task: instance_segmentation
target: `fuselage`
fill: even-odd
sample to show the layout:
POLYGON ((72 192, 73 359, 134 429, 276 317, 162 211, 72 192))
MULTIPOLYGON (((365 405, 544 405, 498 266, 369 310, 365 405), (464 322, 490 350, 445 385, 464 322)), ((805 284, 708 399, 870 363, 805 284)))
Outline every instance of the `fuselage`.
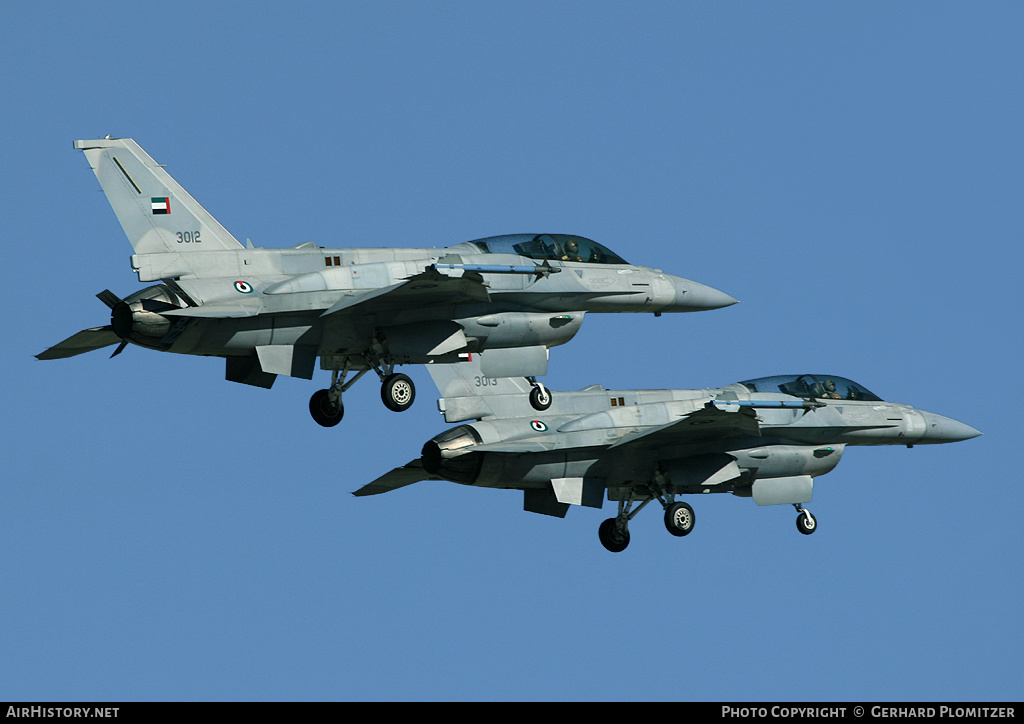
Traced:
MULTIPOLYGON (((847 445, 902 445, 933 444, 966 439, 981 434, 963 423, 903 404, 883 401, 856 384, 838 377, 816 376, 823 380, 838 380, 843 399, 835 392, 809 393, 804 396, 775 391, 757 392, 757 380, 717 389, 683 390, 608 390, 598 387, 555 395, 556 404, 544 414, 524 412, 522 417, 486 418, 442 433, 424 446, 423 461, 426 469, 452 481, 494 487, 543 487, 558 478, 598 479, 607 487, 642 485, 661 475, 680 492, 734 492, 758 479, 824 475, 837 465, 847 445), (709 408, 739 414, 744 410, 757 422, 753 433, 703 434, 699 426, 672 426, 709 408), (700 474, 702 467, 724 469, 728 463, 733 474, 711 482, 700 474)), ((472 398, 445 398, 443 407, 448 421, 458 421, 477 413, 472 398)), ((797 381, 810 375, 765 379, 797 381)))
MULTIPOLYGON (((535 345, 554 346, 568 342, 578 330, 586 313, 651 312, 655 314, 713 309, 735 303, 735 299, 710 287, 646 267, 607 261, 580 261, 486 251, 487 239, 439 249, 368 248, 328 249, 310 243, 284 250, 256 249, 135 254, 131 262, 141 281, 166 280, 125 300, 129 304, 155 297, 178 300, 163 310, 169 323, 161 327, 151 325, 158 308, 137 309, 137 327, 129 339, 137 344, 176 353, 224 356, 251 356, 254 346, 297 345, 315 349, 318 356, 364 354, 375 344, 399 362, 422 362, 437 356, 409 341, 411 329, 422 335, 424 324, 455 324, 463 335, 440 354, 535 345), (469 275, 482 281, 486 295, 431 299, 429 303, 366 304, 360 301, 429 271, 449 279, 469 275), (354 305, 347 313, 324 313, 348 300, 354 305)), ((436 328, 432 336, 444 338, 444 329, 436 328)), ((494 239, 515 239, 526 234, 494 239)))

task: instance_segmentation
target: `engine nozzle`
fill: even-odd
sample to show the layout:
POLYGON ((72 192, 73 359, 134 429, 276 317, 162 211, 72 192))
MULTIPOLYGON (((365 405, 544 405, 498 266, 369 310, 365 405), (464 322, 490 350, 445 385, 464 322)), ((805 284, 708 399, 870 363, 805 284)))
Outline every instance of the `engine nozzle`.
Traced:
POLYGON ((453 482, 473 484, 479 474, 482 462, 482 454, 473 452, 467 449, 483 442, 473 426, 463 425, 436 436, 423 445, 421 459, 424 469, 432 475, 437 475, 453 482))

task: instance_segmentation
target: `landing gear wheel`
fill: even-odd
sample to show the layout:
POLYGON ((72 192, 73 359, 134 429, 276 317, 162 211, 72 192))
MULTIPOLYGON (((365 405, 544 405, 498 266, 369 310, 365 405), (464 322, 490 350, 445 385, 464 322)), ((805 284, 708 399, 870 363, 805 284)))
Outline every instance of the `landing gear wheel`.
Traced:
POLYGON ((616 518, 611 518, 604 521, 599 527, 599 537, 602 544, 605 548, 611 552, 621 552, 628 546, 630 538, 628 530, 619 530, 616 518))
POLYGON ((309 404, 309 410, 314 420, 320 425, 324 427, 332 427, 338 424, 342 419, 344 412, 343 405, 339 402, 335 404, 331 402, 329 390, 323 389, 314 393, 310 399, 309 404))
POLYGON ((796 520, 796 525, 801 534, 808 535, 814 533, 817 528, 816 520, 813 515, 811 515, 809 511, 802 510, 799 514, 796 520))
POLYGON ((531 390, 529 394, 529 399, 533 408, 539 411, 547 410, 552 405, 552 395, 543 385, 537 384, 531 390))
POLYGON ((680 537, 687 535, 692 531, 695 523, 695 514, 691 506, 684 502, 677 502, 668 506, 665 511, 664 521, 668 532, 675 536, 680 537))
POLYGON ((415 388, 412 380, 404 374, 398 373, 387 376, 383 381, 381 392, 381 397, 385 406, 392 411, 401 412, 409 408, 415 399, 415 388))

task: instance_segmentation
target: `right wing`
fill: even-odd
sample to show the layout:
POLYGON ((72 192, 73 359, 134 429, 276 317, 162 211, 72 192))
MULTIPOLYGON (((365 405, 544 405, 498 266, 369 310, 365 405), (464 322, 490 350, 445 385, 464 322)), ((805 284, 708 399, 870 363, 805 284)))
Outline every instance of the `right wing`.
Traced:
POLYGON ((426 480, 438 480, 442 479, 428 473, 423 467, 420 459, 416 459, 399 468, 396 468, 352 493, 356 496, 364 496, 380 494, 426 480))
POLYGON ((612 445, 609 449, 623 448, 628 447, 640 450, 652 449, 672 445, 707 442, 720 439, 739 437, 758 437, 760 429, 754 410, 743 406, 737 412, 727 412, 716 407, 712 404, 670 423, 629 435, 612 445))

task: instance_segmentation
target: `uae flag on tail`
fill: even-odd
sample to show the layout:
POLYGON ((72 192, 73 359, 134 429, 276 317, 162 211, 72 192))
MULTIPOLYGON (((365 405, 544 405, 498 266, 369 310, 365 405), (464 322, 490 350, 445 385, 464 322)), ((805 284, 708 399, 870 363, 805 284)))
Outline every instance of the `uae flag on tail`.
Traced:
POLYGON ((153 215, 166 214, 170 213, 169 197, 152 197, 151 199, 152 209, 153 215))

